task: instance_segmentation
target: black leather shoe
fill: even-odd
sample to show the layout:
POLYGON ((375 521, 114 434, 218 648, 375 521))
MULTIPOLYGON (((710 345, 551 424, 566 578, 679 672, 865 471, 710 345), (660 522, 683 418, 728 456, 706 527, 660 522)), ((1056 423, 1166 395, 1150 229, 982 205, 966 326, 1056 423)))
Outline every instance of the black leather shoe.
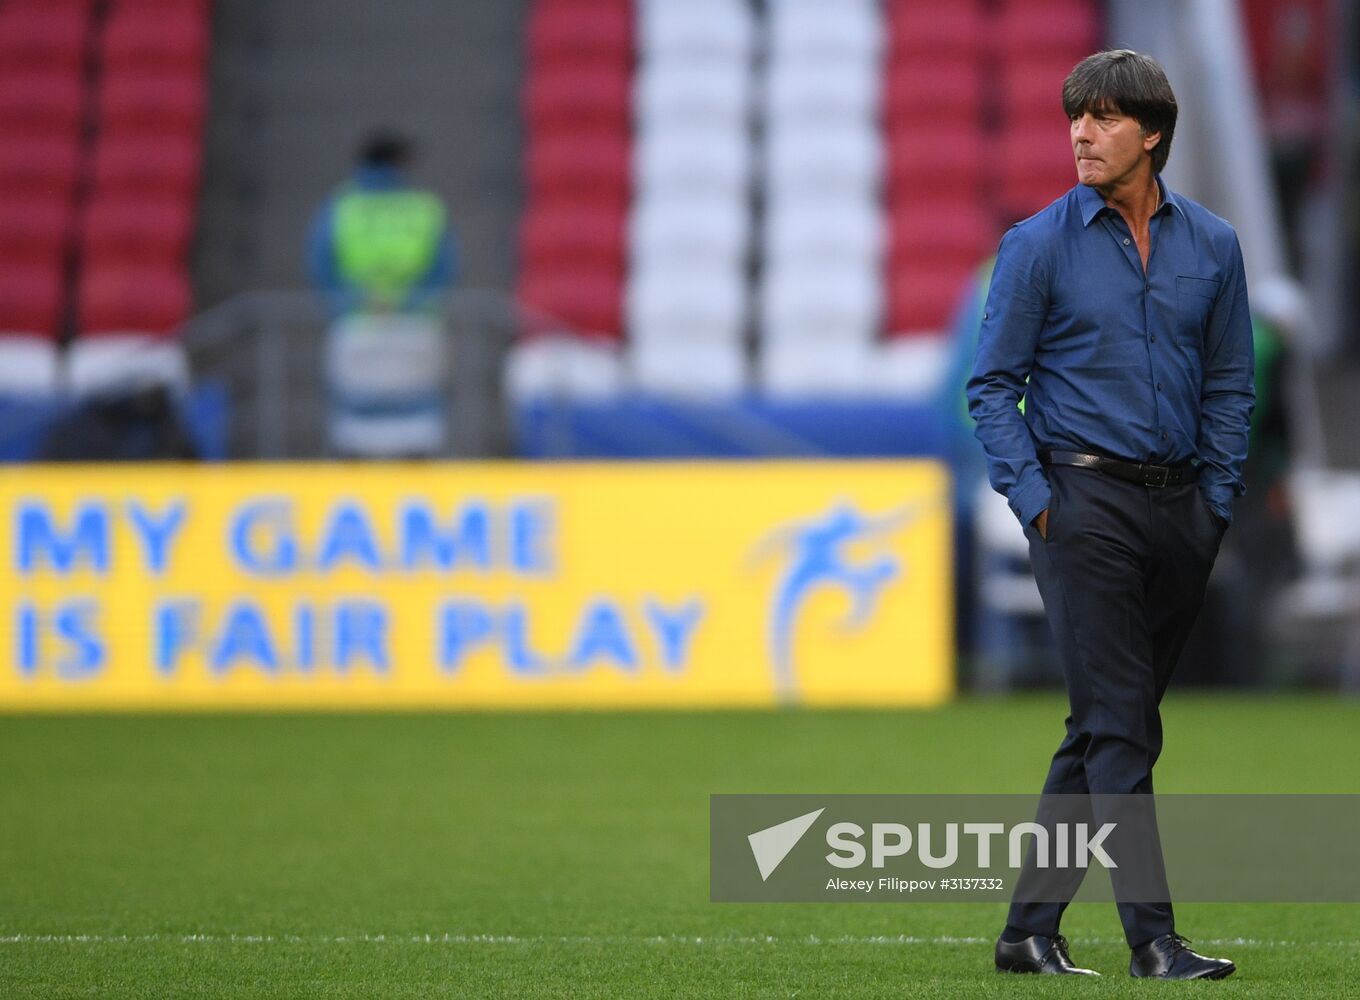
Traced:
POLYGON ((1175 980, 1204 979, 1222 979, 1235 971, 1235 964, 1228 960, 1203 956, 1186 947, 1188 940, 1175 933, 1169 933, 1132 950, 1129 975, 1136 977, 1175 980))
POLYGON ((1067 939, 1060 935, 1052 937, 1033 935, 1012 944, 998 939, 995 951, 995 964, 998 971, 1005 972, 1048 974, 1071 974, 1099 976, 1098 972, 1074 966, 1069 956, 1067 939))

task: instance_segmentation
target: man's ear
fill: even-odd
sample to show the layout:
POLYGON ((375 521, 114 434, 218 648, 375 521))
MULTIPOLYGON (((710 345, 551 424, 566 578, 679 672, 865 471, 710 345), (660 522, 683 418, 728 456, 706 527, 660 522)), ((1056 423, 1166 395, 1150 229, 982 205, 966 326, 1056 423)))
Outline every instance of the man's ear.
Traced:
POLYGON ((1143 141, 1145 152, 1150 152, 1159 144, 1161 137, 1161 131, 1143 132, 1143 141))

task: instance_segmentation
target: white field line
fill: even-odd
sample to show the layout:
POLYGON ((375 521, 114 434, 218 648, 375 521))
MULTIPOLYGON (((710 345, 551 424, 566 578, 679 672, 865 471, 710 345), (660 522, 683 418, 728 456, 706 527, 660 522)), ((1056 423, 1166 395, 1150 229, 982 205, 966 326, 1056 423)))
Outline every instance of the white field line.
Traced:
MULTIPOLYGON (((131 943, 228 944, 322 944, 377 943, 381 944, 528 945, 670 944, 693 946, 759 945, 792 945, 977 946, 994 944, 992 937, 887 935, 822 937, 815 935, 790 936, 756 935, 685 936, 681 935, 589 936, 464 934, 363 934, 332 936, 232 934, 147 934, 143 935, 67 934, 0 934, 0 945, 7 944, 120 944, 131 943)), ((1336 947, 1360 947, 1360 940, 1308 941, 1236 937, 1193 939, 1196 945, 1274 948, 1309 946, 1336 947)), ((1073 943, 1101 946, 1123 944, 1123 939, 1094 938, 1073 943)))

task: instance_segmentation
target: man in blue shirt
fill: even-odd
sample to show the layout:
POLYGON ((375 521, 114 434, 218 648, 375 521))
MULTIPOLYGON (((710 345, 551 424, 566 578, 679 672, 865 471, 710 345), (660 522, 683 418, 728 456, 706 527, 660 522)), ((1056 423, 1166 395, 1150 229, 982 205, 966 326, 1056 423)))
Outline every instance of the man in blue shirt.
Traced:
MULTIPOLYGON (((1141 855, 1142 870, 1165 878, 1151 805, 1152 770, 1163 744, 1158 706, 1194 620, 1241 482, 1254 397, 1252 335, 1241 252, 1232 226, 1168 188, 1161 178, 1178 117, 1175 97, 1161 67, 1152 58, 1122 49, 1095 54, 1076 66, 1062 88, 1079 184, 1048 208, 1008 230, 1000 245, 967 395, 994 488, 1005 495, 1029 537, 1031 558, 1064 671, 1071 711, 1044 787, 1044 795, 1145 796, 1120 801, 1146 802, 1152 836, 1122 846, 1141 855)), ((1085 869, 1075 869, 1036 893, 1023 891, 1036 874, 1027 864, 995 953, 999 970, 1078 974, 1057 927, 1085 869)), ((1111 871, 1135 976, 1219 979, 1235 970, 1231 962, 1199 956, 1176 934, 1168 890, 1154 903, 1118 869, 1111 871)))

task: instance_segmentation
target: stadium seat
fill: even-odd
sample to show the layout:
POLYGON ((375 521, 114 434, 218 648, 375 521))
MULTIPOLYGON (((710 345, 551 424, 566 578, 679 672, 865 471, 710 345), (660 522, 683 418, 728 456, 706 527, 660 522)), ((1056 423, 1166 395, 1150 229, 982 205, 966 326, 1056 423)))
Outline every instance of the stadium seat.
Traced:
POLYGON ((532 69, 525 90, 525 111, 532 129, 616 127, 623 130, 631 118, 631 78, 627 68, 607 63, 595 64, 564 64, 532 69))
POLYGON ((877 202, 864 198, 800 200, 788 205, 775 202, 767 206, 763 239, 765 265, 773 268, 815 261, 840 261, 853 263, 871 270, 876 269, 884 248, 885 230, 883 213, 877 202))
POLYGON ((701 125, 726 129, 747 126, 751 109, 752 72, 745 61, 703 62, 677 58, 648 59, 639 69, 635 82, 635 118, 641 127, 651 131, 661 128, 701 125))
POLYGON ((823 196, 831 192, 868 194, 877 191, 883 164, 883 152, 878 128, 865 124, 848 121, 813 125, 776 122, 770 124, 767 142, 766 186, 772 197, 801 196, 823 196))
POLYGON ((63 277, 61 268, 28 261, 7 263, 0 267, 0 336, 33 339, 55 339, 58 333, 63 311, 63 277))
POLYGON ((937 334, 947 331, 957 308, 962 289, 976 267, 978 260, 970 266, 964 258, 937 262, 917 261, 908 266, 896 265, 890 269, 887 328, 893 335, 926 333, 937 334))
POLYGON ((766 76, 765 106, 771 119, 786 123, 805 121, 873 120, 877 114, 883 88, 880 67, 873 61, 847 58, 811 60, 775 57, 769 65, 766 76))
POLYGON ((73 137, 45 134, 12 133, 7 135, 4 142, 0 142, 0 190, 4 197, 71 198, 81 169, 81 149, 73 137))
POLYGON ((926 400, 939 399, 941 391, 946 389, 945 380, 950 377, 951 343, 948 336, 890 336, 874 348, 869 386, 869 391, 883 397, 899 400, 926 400))
POLYGON ((572 264, 599 266, 621 274, 624 264, 624 214, 621 206, 609 203, 563 202, 532 207, 524 214, 521 225, 520 243, 523 259, 531 266, 572 264))
POLYGON ((731 340, 635 339, 629 343, 628 362, 633 387, 647 393, 675 398, 722 399, 738 395, 746 389, 748 380, 745 350, 741 342, 731 340))
POLYGON ((629 335, 634 342, 645 340, 661 343, 740 343, 744 332, 747 313, 747 290, 744 275, 733 268, 699 262, 690 267, 658 266, 634 270, 630 275, 626 305, 629 335))
POLYGON ((610 270, 547 266, 521 272, 516 298, 529 314, 528 321, 535 330, 591 334, 617 338, 622 330, 620 319, 622 292, 620 275, 610 270))
POLYGON ((808 340, 770 340, 763 343, 758 365, 761 388, 771 396, 796 399, 864 398, 873 381, 873 344, 865 339, 829 339, 808 340))
POLYGON ((1032 58, 1049 54, 1070 59, 1069 68, 1098 47, 1100 30, 1096 6, 1091 0, 1008 0, 999 16, 994 20, 991 34, 993 51, 1004 59, 1014 57, 1032 58))
POLYGON ((530 72, 536 72, 555 63, 603 61, 625 66, 633 47, 633 22, 630 0, 538 0, 530 12, 527 33, 530 72))
POLYGON ((54 135, 74 138, 83 124, 85 95, 82 79, 77 72, 45 69, 6 69, 0 65, 0 134, 54 135))
POLYGON ((8 399, 55 396, 60 388, 60 356, 56 342, 48 337, 12 335, 0 331, 0 399, 8 399))
POLYGON ((1062 84, 1081 55, 1077 56, 1041 59, 1031 58, 1009 59, 1002 63, 1000 76, 999 105, 1003 126, 1012 126, 1019 118, 1037 122, 1057 122, 1061 126, 1066 122, 1062 107, 1062 84))
POLYGON ((181 264, 173 263, 89 262, 80 276, 78 292, 78 332, 84 336, 96 336, 126 334, 164 337, 173 335, 188 316, 192 297, 189 282, 181 264))
POLYGON ((976 125, 965 122, 941 128, 902 128, 890 133, 888 151, 888 170, 893 196, 906 196, 926 200, 958 201, 981 198, 984 190, 984 161, 982 150, 995 142, 976 125))
POLYGON ((743 196, 748 188, 752 163, 751 142, 745 129, 720 130, 696 127, 684 129, 643 130, 637 135, 633 152, 635 159, 634 177, 640 192, 664 191, 673 194, 743 196))
POLYGON ((983 80, 980 61, 972 58, 945 57, 928 59, 895 59, 886 74, 885 93, 885 116, 890 132, 909 126, 928 129, 945 128, 956 132, 970 129, 976 133, 982 126, 983 80))
POLYGON ((194 226, 193 207, 186 199, 173 195, 166 196, 110 197, 96 199, 88 205, 82 220, 81 242, 84 259, 88 262, 182 261, 187 257, 194 226))
POLYGON ((760 293, 760 327, 763 344, 767 347, 777 340, 792 340, 801 342, 826 341, 865 343, 872 341, 877 333, 882 304, 881 279, 877 268, 869 269, 851 262, 815 261, 768 269, 760 293))
POLYGON ((952 0, 947 4, 924 4, 917 0, 889 0, 886 9, 887 29, 894 61, 905 61, 915 58, 937 59, 951 55, 975 56, 983 50, 987 21, 978 0, 952 0))
POLYGON ((890 253, 896 263, 906 256, 924 260, 965 260, 969 266, 974 266, 996 249, 999 232, 990 212, 975 199, 964 199, 954 202, 903 197, 895 201, 890 218, 890 253))
POLYGON ((87 4, 56 2, 14 2, 0 4, 0 67, 10 68, 31 67, 46 72, 80 73, 85 57, 90 18, 87 4))
POLYGON ((73 205, 68 196, 39 197, 8 194, 0 198, 0 260, 8 262, 32 262, 55 267, 67 248, 72 226, 73 205))
POLYGON ((669 197, 662 193, 655 197, 642 199, 635 203, 629 222, 629 248, 633 267, 642 270, 668 263, 683 267, 706 261, 720 266, 745 269, 749 238, 749 209, 745 199, 722 196, 701 198, 687 197, 669 197))
POLYGON ((209 24, 205 9, 196 4, 132 2, 116 4, 104 25, 99 44, 101 59, 106 72, 177 70, 201 75, 205 69, 209 50, 209 24))
POLYGON ((205 86, 201 74, 181 71, 129 71, 109 75, 102 80, 98 96, 99 120, 101 129, 156 129, 197 134, 202 125, 206 106, 205 86))
POLYGON ((619 210, 623 209, 631 181, 631 145, 626 135, 618 131, 534 130, 529 137, 526 154, 526 167, 531 199, 549 197, 596 202, 617 201, 619 210))
POLYGON ((525 403, 544 398, 561 398, 577 400, 604 400, 618 395, 624 387, 624 366, 616 341, 549 333, 532 337, 512 346, 506 362, 504 383, 506 397, 517 403, 525 403))
POLYGON ((743 0, 686 0, 680 4, 672 0, 641 0, 639 7, 639 44, 647 58, 662 61, 676 60, 717 65, 747 64, 753 52, 756 35, 756 25, 750 6, 743 0))
POLYGON ((842 58, 876 64, 884 46, 885 32, 875 0, 843 0, 832 5, 820 0, 781 0, 769 7, 770 50, 781 58, 806 59, 813 61, 842 58))
POLYGON ((197 194, 203 157, 202 144, 196 135, 172 133, 142 133, 134 131, 113 131, 99 134, 94 146, 92 166, 95 197, 119 195, 142 196, 157 194, 192 200, 197 194))
POLYGON ((66 354, 66 387, 77 396, 90 396, 160 386, 179 392, 186 392, 190 385, 188 360, 183 345, 178 341, 150 335, 128 334, 77 337, 68 347, 66 354))

